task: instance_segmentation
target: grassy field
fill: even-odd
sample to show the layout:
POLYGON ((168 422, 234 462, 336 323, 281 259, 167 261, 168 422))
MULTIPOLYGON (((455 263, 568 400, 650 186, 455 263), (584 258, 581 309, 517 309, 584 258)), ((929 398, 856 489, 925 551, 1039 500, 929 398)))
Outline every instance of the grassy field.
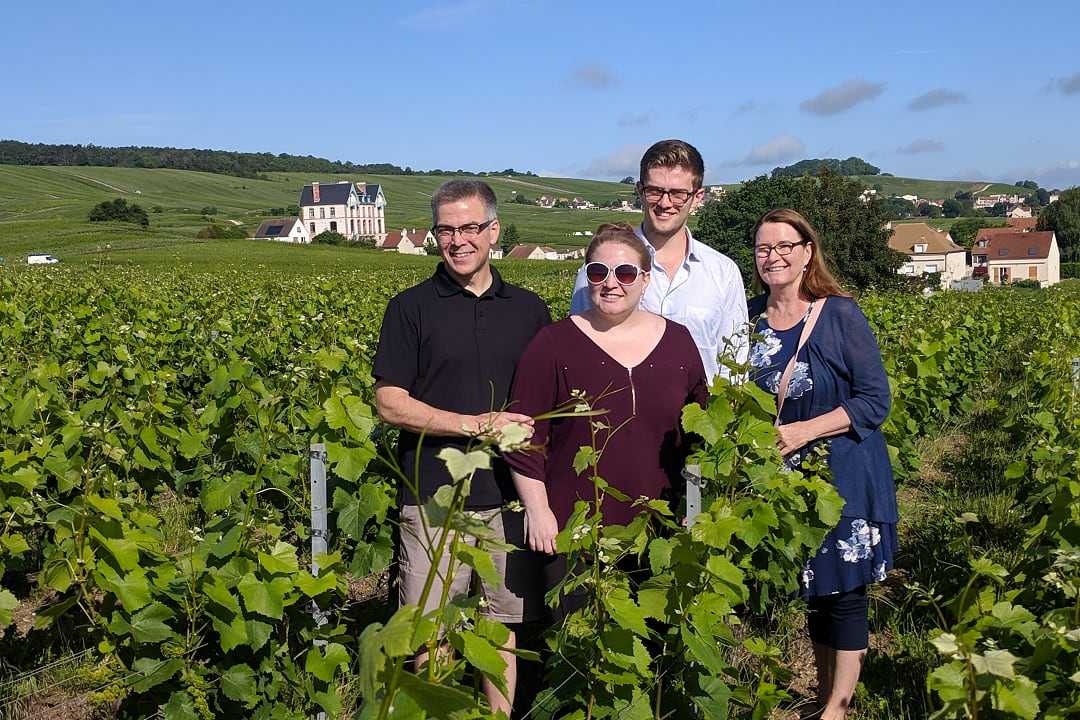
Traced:
MULTIPOLYGON (((296 173, 271 173, 264 181, 180 170, 89 167, 33 167, 0 165, 0 256, 11 261, 33 251, 50 253, 69 263, 102 262, 145 265, 237 266, 257 264, 275 267, 318 268, 328 264, 350 266, 369 262, 355 250, 283 247, 277 244, 239 241, 196 241, 195 234, 210 222, 238 224, 251 232, 273 209, 295 204, 301 185, 314 179, 332 183, 342 179, 382 184, 388 200, 387 219, 388 229, 427 227, 430 222, 430 195, 448 176, 332 176, 316 178, 296 173), (89 223, 85 216, 96 203, 120 196, 150 211, 151 224, 148 229, 124 223, 89 223), (207 205, 219 210, 211 219, 201 213, 207 205)), ((588 238, 572 233, 594 229, 603 222, 638 222, 641 214, 606 211, 548 209, 512 202, 516 192, 533 199, 542 194, 585 198, 597 203, 633 197, 633 186, 619 183, 559 178, 487 177, 499 197, 502 225, 516 225, 523 241, 565 248, 581 246, 588 238)), ((931 197, 949 197, 959 189, 981 191, 987 183, 942 181, 869 176, 856 178, 869 185, 879 182, 885 194, 914 194, 931 197)), ((985 192, 1009 191, 1011 185, 991 185, 985 192)), ((949 220, 934 220, 933 226, 949 227, 949 220)), ((397 256, 384 262, 408 262, 397 256)))
POLYGON ((953 198, 957 191, 969 191, 979 194, 1017 193, 1020 189, 1005 183, 993 183, 969 181, 932 180, 884 176, 854 176, 853 178, 868 187, 881 186, 880 194, 887 197, 910 194, 933 199, 953 198))
MULTIPOLYGON (((448 176, 339 176, 312 178, 297 174, 273 174, 265 181, 186 171, 121 168, 0 166, 0 255, 13 257, 30 252, 49 252, 65 260, 96 253, 99 246, 110 245, 114 256, 122 252, 153 253, 167 246, 184 258, 200 262, 207 245, 191 245, 196 233, 209 222, 200 211, 207 206, 217 207, 214 222, 239 224, 252 231, 271 209, 295 204, 302 184, 316 178, 326 182, 347 179, 381 183, 388 200, 387 229, 425 227, 430 224, 430 195, 448 176), (151 225, 149 230, 125 224, 90 224, 85 217, 94 204, 120 196, 150 211, 151 225)), ((564 247, 580 246, 586 238, 572 235, 576 231, 594 230, 601 222, 639 222, 640 214, 593 210, 563 210, 511 203, 515 189, 532 198, 544 193, 602 201, 632 197, 632 186, 607 182, 542 178, 488 178, 499 196, 502 225, 515 224, 524 241, 564 247)), ((271 257, 281 257, 279 249, 265 251, 271 257)))

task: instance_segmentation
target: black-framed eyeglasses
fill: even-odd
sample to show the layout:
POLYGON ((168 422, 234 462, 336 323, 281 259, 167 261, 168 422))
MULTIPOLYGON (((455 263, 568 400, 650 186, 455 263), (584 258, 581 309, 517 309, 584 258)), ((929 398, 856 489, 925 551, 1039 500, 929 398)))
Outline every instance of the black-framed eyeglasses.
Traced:
POLYGON ((665 188, 652 185, 643 185, 639 183, 639 187, 641 194, 646 201, 651 204, 658 203, 667 194, 673 206, 680 207, 692 198, 699 190, 692 190, 665 188))
POLYGON ((482 223, 468 223, 457 227, 449 225, 436 225, 432 227, 432 231, 438 241, 444 242, 448 242, 454 237, 455 233, 460 234, 462 238, 473 238, 477 236, 494 222, 497 218, 493 218, 482 223))
POLYGON ((629 263, 620 264, 612 268, 601 262, 595 261, 586 264, 585 269, 586 278, 589 283, 595 285, 603 284, 612 273, 620 285, 632 285, 644 271, 637 266, 629 263))
POLYGON ((787 242, 783 242, 772 245, 761 245, 755 246, 754 251, 755 256, 760 259, 767 259, 774 250, 778 256, 789 256, 795 247, 806 244, 810 241, 803 240, 795 243, 787 242))

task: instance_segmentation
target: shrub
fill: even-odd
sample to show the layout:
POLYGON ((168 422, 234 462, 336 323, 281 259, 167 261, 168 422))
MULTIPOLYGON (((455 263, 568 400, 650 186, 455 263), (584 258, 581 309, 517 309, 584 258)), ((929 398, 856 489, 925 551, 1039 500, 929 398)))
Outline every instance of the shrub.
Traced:
POLYGON ((1061 269, 1061 279, 1074 278, 1080 278, 1080 262, 1063 262, 1060 267, 1061 269))
POLYGON ((218 213, 218 209, 214 206, 204 206, 200 211, 202 215, 214 215, 218 213))
POLYGON ((110 201, 104 201, 95 206, 89 213, 88 218, 90 222, 119 221, 136 223, 145 227, 149 225, 149 219, 146 211, 136 204, 130 204, 121 198, 110 201))
POLYGON ((198 232, 196 237, 200 239, 242 239, 247 237, 245 230, 240 226, 211 224, 205 227, 198 232))
POLYGON ((348 239, 340 233, 328 231, 325 231, 313 237, 311 242, 315 243, 333 245, 345 245, 349 244, 348 239))
POLYGON ((163 207, 159 205, 154 205, 151 209, 152 214, 153 213, 158 214, 163 212, 163 207))
POLYGON ((1024 279, 1020 280, 1012 281, 1012 286, 1017 288, 1040 289, 1041 285, 1039 281, 1034 279, 1024 279))

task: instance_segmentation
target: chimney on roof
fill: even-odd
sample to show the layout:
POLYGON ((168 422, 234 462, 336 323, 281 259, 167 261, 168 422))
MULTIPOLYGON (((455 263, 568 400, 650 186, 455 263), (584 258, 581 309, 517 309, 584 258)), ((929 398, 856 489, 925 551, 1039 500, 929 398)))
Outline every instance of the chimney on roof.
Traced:
POLYGON ((319 182, 316 181, 312 183, 313 202, 317 205, 320 201, 320 191, 319 182))
POLYGON ((367 186, 366 182, 357 182, 356 185, 357 192, 362 196, 367 194, 366 190, 367 186))

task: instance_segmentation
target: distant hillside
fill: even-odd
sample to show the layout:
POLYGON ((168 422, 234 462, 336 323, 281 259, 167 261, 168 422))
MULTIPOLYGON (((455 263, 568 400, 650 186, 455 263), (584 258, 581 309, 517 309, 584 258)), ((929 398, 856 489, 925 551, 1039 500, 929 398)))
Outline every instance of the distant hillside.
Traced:
MULTIPOLYGON (((430 198, 437 186, 451 176, 420 176, 355 174, 331 176, 319 173, 270 173, 261 179, 244 179, 209 173, 163 169, 84 167, 36 167, 0 165, 0 256, 14 256, 22 252, 49 252, 63 259, 72 253, 87 252, 108 242, 113 249, 159 247, 193 242, 198 231, 210 222, 239 225, 252 232, 260 222, 297 203, 300 187, 314 180, 332 182, 338 179, 382 184, 388 200, 386 216, 388 229, 430 227, 430 198), (95 204, 119 197, 138 204, 149 213, 150 227, 145 229, 122 223, 89 223, 86 216, 95 204), (202 209, 212 207, 218 211, 209 217, 202 216, 202 209)), ((513 202, 517 192, 531 200, 542 194, 584 198, 597 203, 633 198, 634 187, 618 182, 519 176, 487 176, 499 199, 499 217, 504 227, 514 223, 523 241, 565 248, 581 246, 590 238, 582 234, 605 222, 640 222, 641 214, 609 211, 551 209, 513 202)))
POLYGON ((1012 194, 1028 192, 1007 183, 990 183, 979 181, 934 180, 896 177, 885 175, 864 175, 851 178, 860 182, 868 188, 878 189, 880 195, 888 197, 906 195, 916 195, 921 198, 936 199, 941 200, 954 197, 957 191, 973 192, 977 196, 983 194, 1012 194))
POLYGON ((0 164, 42 166, 87 166, 190 170, 252 178, 268 172, 298 172, 327 174, 366 173, 385 175, 498 175, 535 177, 534 173, 516 171, 512 168, 494 173, 475 173, 462 170, 444 170, 416 171, 387 163, 361 164, 286 154, 252 153, 202 149, 184 149, 160 147, 105 147, 93 145, 33 144, 12 140, 0 140, 0 164))
POLYGON ((806 159, 788 166, 773 168, 772 177, 801 177, 805 175, 816 175, 823 169, 827 169, 834 173, 844 176, 877 175, 881 170, 857 157, 852 156, 845 160, 833 159, 806 159))

